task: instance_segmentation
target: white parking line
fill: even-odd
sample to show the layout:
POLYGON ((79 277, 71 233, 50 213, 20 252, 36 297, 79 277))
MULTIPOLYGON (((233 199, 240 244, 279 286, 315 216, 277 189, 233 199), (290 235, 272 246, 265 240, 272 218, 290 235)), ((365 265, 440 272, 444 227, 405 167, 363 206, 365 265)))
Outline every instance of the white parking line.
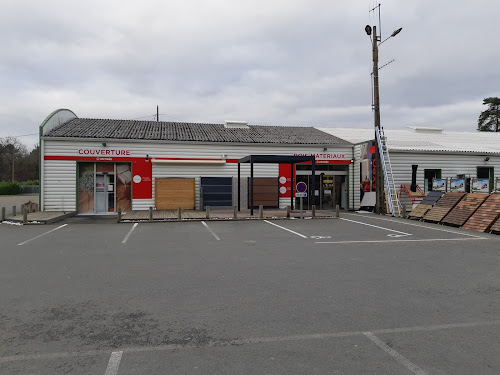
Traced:
MULTIPOLYGON (((462 231, 445 229, 432 226, 418 225, 420 224, 413 223, 408 220, 402 221, 402 220, 382 218, 374 215, 373 216, 369 215, 367 215, 362 217, 372 219, 378 220, 387 221, 394 223, 418 227, 428 229, 445 232, 451 233, 458 234, 471 237, 475 237, 485 239, 487 238, 476 235, 466 233, 462 233, 462 231)), ((359 217, 359 215, 349 213, 345 213, 346 215, 350 215, 359 217)))
POLYGON ((219 241, 220 239, 207 224, 203 221, 200 222, 208 229, 208 230, 215 238, 215 239, 219 241))
MULTIPOLYGON (((316 340, 364 335, 366 331, 348 331, 346 332, 322 333, 305 334, 301 335, 238 339, 225 342, 229 345, 254 344, 265 343, 310 340, 316 340)), ((422 332, 452 329, 471 328, 483 326, 493 326, 500 325, 500 320, 495 320, 491 321, 480 321, 464 323, 457 323, 434 325, 393 328, 379 329, 368 331, 374 334, 400 333, 409 332, 422 332)), ((91 350, 87 351, 67 352, 58 352, 37 354, 21 355, 15 355, 4 357, 0 357, 0 364, 13 362, 33 360, 48 360, 62 358, 69 358, 89 356, 96 356, 109 353, 109 350, 91 350)), ((165 344, 167 345, 134 347, 123 348, 121 352, 132 353, 151 352, 166 351, 176 349, 191 349, 198 346, 174 344, 165 344)), ((207 346, 221 346, 219 341, 207 342, 207 346)))
POLYGON ((118 371, 118 369, 121 359, 123 352, 124 351, 119 351, 115 352, 112 352, 105 374, 106 375, 116 375, 118 371))
POLYGON ((68 225, 69 224, 64 224, 47 232, 41 234, 35 237, 25 241, 18 244, 18 246, 20 246, 32 241, 45 235, 55 231, 64 227, 68 225))
POLYGON ((393 237, 409 236, 413 235, 412 234, 394 230, 392 229, 387 228, 374 225, 362 222, 352 220, 343 218, 339 218, 342 220, 360 224, 381 229, 400 234, 393 237))
POLYGON ((393 357, 401 364, 412 372, 417 375, 429 375, 421 369, 416 365, 389 346, 372 333, 370 332, 364 332, 364 335, 377 345, 380 348, 393 357))
POLYGON ((125 237, 122 242, 122 244, 126 243, 132 233, 138 225, 138 223, 135 223, 129 231, 125 237))
POLYGON ((299 236, 303 238, 309 238, 306 236, 301 234, 284 227, 281 226, 267 220, 264 220, 264 222, 265 222, 287 231, 299 236))
POLYGON ((337 244, 360 243, 381 243, 404 242, 423 242, 446 241, 457 241, 478 240, 482 240, 486 238, 464 238, 460 238, 438 239, 406 239, 384 240, 365 240, 339 241, 335 241, 325 242, 327 241, 319 242, 319 241, 313 243, 317 244, 337 244))

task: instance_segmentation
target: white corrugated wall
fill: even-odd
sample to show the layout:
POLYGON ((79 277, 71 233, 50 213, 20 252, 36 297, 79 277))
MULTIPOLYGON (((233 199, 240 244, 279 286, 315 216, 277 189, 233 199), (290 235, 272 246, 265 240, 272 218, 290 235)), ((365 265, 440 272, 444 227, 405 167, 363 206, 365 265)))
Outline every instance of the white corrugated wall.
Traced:
MULTIPOLYGON (((237 159, 250 155, 292 155, 296 153, 324 153, 323 147, 311 145, 258 145, 224 144, 176 143, 154 142, 129 142, 106 140, 106 147, 102 147, 102 141, 84 141, 61 139, 42 139, 44 156, 85 156, 78 153, 78 149, 125 149, 130 150, 130 157, 167 158, 198 159, 237 159)), ((45 210, 76 210, 76 161, 49 161, 45 160, 42 167, 43 191, 43 204, 45 210)), ((200 207, 200 177, 218 177, 237 176, 237 163, 228 163, 222 166, 210 165, 169 165, 153 163, 153 195, 151 199, 132 199, 132 206, 133 210, 146 209, 154 204, 154 177, 188 177, 196 179, 196 207, 200 207)), ((279 164, 254 164, 254 177, 279 177, 279 164)), ((350 146, 336 147, 330 146, 329 153, 345 154, 347 159, 351 158, 352 150, 350 146)), ((241 176, 245 178, 250 175, 250 164, 241 164, 241 176)), ((280 206, 284 208, 290 204, 290 199, 280 199, 280 206)), ((359 179, 349 177, 350 184, 356 183, 359 179)), ((352 165, 349 171, 353 173, 352 165)))
MULTIPOLYGON (((468 177, 476 177, 477 171, 477 167, 494 167, 494 172, 497 177, 500 173, 500 157, 496 156, 491 156, 488 162, 485 161, 485 155, 457 154, 429 153, 390 151, 390 155, 394 179, 397 189, 399 189, 401 184, 411 185, 412 165, 414 164, 418 165, 417 174, 417 183, 424 191, 424 169, 440 169, 442 178, 451 178, 464 173, 468 177)), ((402 191, 401 196, 401 202, 411 208, 411 203, 407 196, 402 191)))
POLYGON ((44 211, 76 211, 76 161, 45 160, 43 167, 43 200, 42 205, 44 211))

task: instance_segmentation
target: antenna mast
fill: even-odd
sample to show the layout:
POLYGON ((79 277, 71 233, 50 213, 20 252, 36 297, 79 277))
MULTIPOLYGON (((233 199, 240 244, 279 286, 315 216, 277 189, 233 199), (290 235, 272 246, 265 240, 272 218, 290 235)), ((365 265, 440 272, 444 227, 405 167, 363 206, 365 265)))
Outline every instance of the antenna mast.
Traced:
POLYGON ((376 6, 369 10, 370 15, 373 11, 374 14, 377 10, 378 13, 379 23, 379 35, 374 35, 374 36, 377 41, 381 41, 382 40, 381 25, 381 5, 380 3, 376 6))

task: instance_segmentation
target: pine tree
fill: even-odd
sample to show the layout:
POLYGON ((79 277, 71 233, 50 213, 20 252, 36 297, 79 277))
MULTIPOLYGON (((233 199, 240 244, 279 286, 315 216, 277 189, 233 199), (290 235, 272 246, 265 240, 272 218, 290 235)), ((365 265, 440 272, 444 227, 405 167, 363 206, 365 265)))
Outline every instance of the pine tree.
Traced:
POLYGON ((500 132, 500 98, 496 97, 490 97, 483 100, 483 105, 488 105, 488 109, 482 111, 479 117, 478 122, 478 131, 487 131, 500 132))

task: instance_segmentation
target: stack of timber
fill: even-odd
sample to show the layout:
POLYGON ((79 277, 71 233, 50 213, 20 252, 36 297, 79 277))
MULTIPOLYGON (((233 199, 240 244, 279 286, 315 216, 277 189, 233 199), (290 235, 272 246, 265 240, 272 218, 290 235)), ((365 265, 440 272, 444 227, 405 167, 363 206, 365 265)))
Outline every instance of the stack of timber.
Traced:
POLYGON ((469 219, 462 228, 465 229, 483 232, 491 230, 500 232, 500 194, 492 194, 487 198, 481 206, 469 219))
POLYGON ((444 192, 432 191, 427 194, 427 196, 408 214, 408 218, 420 219, 426 214, 428 210, 432 208, 436 203, 444 194, 444 192))
POLYGON ((482 204, 488 198, 489 194, 484 194, 474 193, 472 194, 468 194, 442 219, 442 223, 459 227, 465 224, 467 221, 482 204))
POLYGON ((422 217, 426 221, 436 222, 440 222, 455 206, 467 193, 463 193, 451 192, 446 194, 436 203, 437 204, 422 217))

